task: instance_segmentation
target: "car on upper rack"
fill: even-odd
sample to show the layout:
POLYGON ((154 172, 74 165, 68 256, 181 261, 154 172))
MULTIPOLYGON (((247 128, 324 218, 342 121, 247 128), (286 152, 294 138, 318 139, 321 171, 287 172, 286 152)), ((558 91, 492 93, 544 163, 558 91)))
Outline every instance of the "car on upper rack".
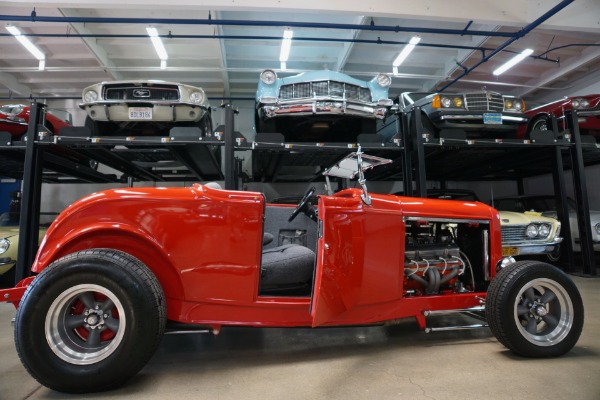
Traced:
POLYGON ((179 83, 154 80, 135 80, 131 81, 113 81, 103 82, 84 88, 82 95, 83 101, 79 106, 88 113, 84 125, 89 128, 92 136, 168 136, 171 128, 178 127, 186 127, 199 128, 198 137, 212 135, 212 122, 210 105, 205 91, 201 88, 179 83))
MULTIPOLYGON (((514 211, 518 212, 531 211, 535 211, 554 218, 558 218, 556 200, 554 196, 548 195, 526 195, 522 196, 510 196, 493 199, 493 206, 500 210, 514 211)), ((581 252, 581 244, 577 220, 576 203, 572 198, 567 198, 567 204, 569 212, 568 221, 571 233, 573 251, 581 252)), ((600 252, 600 211, 596 210, 590 210, 590 214, 592 238, 593 247, 596 252, 600 252)))
POLYGON ((537 130, 547 132, 552 130, 551 123, 551 117, 555 116, 557 120, 559 133, 567 130, 566 113, 573 110, 577 111, 580 134, 585 135, 591 135, 600 138, 600 94, 591 94, 582 96, 568 97, 545 104, 539 106, 526 111, 526 113, 530 120, 528 125, 519 128, 520 136, 526 138, 530 138, 532 130, 537 130))
MULTIPOLYGON (((394 100, 399 112, 408 113, 410 125, 412 125, 411 113, 414 107, 420 107, 423 132, 427 138, 462 138, 466 139, 489 138, 512 139, 517 138, 517 127, 528 122, 528 117, 524 114, 525 108, 525 102, 520 98, 489 91, 479 91, 481 92, 449 93, 421 92, 404 92, 394 100)), ((384 128, 380 128, 379 133, 389 140, 393 138, 397 131, 396 124, 387 121, 384 128)))
POLYGON ((261 72, 256 94, 255 127, 257 133, 282 133, 286 141, 309 142, 355 142, 359 134, 375 134, 377 121, 385 117, 393 103, 388 94, 391 78, 389 74, 378 74, 369 81, 362 81, 343 73, 328 70, 304 72, 293 76, 278 78, 276 72, 270 69, 261 72))
MULTIPOLYGON (((21 104, 0 105, 0 132, 4 131, 10 133, 13 141, 18 141, 23 140, 27 132, 30 116, 30 106, 21 104)), ((43 118, 40 124, 45 126, 52 134, 59 134, 60 129, 66 127, 70 127, 72 123, 72 116, 66 111, 48 108, 43 114, 43 118)))
POLYGON ((406 197, 368 192, 364 171, 393 161, 361 153, 360 147, 323 172, 326 178, 357 179, 357 187, 317 196, 313 206, 315 187, 310 187, 297 205, 266 204, 263 192, 224 190, 212 183, 181 187, 120 188, 96 192, 71 204, 52 223, 40 245, 31 269, 33 275, 20 281, 15 288, 0 290, 0 298, 17 306, 14 331, 17 354, 28 372, 40 383, 55 390, 81 393, 113 389, 130 379, 150 360, 165 332, 217 334, 228 327, 315 327, 393 325, 403 318, 414 318, 420 328, 429 331, 467 328, 463 326, 427 326, 430 314, 452 312, 486 321, 499 342, 518 355, 529 357, 552 357, 564 354, 576 345, 584 324, 583 303, 579 292, 569 275, 542 261, 518 261, 502 255, 500 215, 495 209, 481 202, 406 197))

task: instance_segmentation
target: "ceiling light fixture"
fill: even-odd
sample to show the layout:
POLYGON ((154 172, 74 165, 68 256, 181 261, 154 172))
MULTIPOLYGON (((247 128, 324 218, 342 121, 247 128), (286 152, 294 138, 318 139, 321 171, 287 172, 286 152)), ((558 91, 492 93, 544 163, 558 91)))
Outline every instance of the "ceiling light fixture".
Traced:
POLYGON ((419 43, 421 39, 419 36, 415 36, 410 39, 410 40, 408 44, 406 45, 393 62, 393 67, 397 67, 401 65, 403 62, 413 50, 418 43, 419 43))
POLYGON ((39 70, 45 70, 45 54, 39 49, 26 37, 21 34, 20 30, 16 27, 11 25, 6 26, 7 31, 15 37, 33 56, 39 60, 39 70))
POLYGON ((279 60, 281 64, 281 69, 284 70, 286 69, 286 63, 289 57, 290 52, 291 48, 291 43, 293 35, 293 31, 289 29, 286 29, 283 34, 283 38, 281 47, 279 60))
POLYGON ((497 76, 505 72, 509 69, 511 68, 518 63, 522 61, 527 57, 533 53, 533 49, 526 49, 508 61, 493 71, 493 75, 497 76))
POLYGON ((161 61, 161 69, 166 69, 166 60, 168 59, 168 55, 161 39, 158 34, 157 28, 151 27, 147 27, 146 30, 151 39, 153 45, 161 61))

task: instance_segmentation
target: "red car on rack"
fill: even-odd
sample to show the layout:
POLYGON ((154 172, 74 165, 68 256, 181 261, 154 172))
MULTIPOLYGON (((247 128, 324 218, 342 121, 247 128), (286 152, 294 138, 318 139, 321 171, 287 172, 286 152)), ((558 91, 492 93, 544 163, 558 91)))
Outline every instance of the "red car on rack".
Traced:
POLYGON ((557 119, 559 132, 566 129, 566 111, 576 110, 578 115, 579 128, 581 135, 593 135, 600 139, 600 94, 591 94, 582 96, 568 97, 545 104, 531 109, 526 112, 530 122, 526 127, 521 127, 519 131, 519 136, 523 138, 529 138, 532 131, 537 130, 546 131, 551 129, 551 116, 554 115, 557 119))
POLYGON ((330 195, 317 196, 316 205, 310 204, 316 189, 312 186, 296 206, 266 204, 263 192, 222 190, 210 184, 181 188, 123 188, 93 193, 66 208, 54 221, 40 245, 32 270, 37 276, 23 279, 14 289, 0 290, 0 298, 18 306, 15 322, 15 347, 28 372, 43 385, 64 392, 89 392, 112 389, 132 377, 151 358, 165 332, 219 332, 227 326, 278 327, 318 327, 396 324, 400 318, 414 318, 421 328, 427 329, 427 315, 452 311, 484 319, 501 343, 517 354, 528 357, 552 357, 566 353, 576 344, 584 324, 583 303, 577 288, 566 274, 547 263, 503 258, 499 212, 480 202, 403 197, 368 193, 363 171, 392 160, 352 153, 325 172, 327 177, 354 179, 358 173, 359 188, 346 189, 330 195))
MULTIPOLYGON (((26 133, 28 128, 30 113, 30 106, 19 104, 13 104, 11 105, 4 105, 0 106, 0 132, 4 131, 10 133, 13 140, 21 140, 26 133)), ((45 126, 54 134, 58 134, 59 130, 64 127, 71 126, 71 117, 69 113, 64 111, 58 110, 47 109, 45 115, 45 120, 40 122, 45 126)))

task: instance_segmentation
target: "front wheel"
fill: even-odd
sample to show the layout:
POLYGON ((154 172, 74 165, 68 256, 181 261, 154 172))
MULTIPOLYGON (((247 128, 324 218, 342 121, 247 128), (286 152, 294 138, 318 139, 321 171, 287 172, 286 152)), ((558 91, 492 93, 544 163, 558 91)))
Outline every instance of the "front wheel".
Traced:
POLYGON ((119 386, 138 372, 152 356, 163 334, 166 321, 166 312, 164 294, 156 278, 148 268, 132 256, 118 251, 103 249, 96 249, 78 252, 59 259, 37 276, 24 294, 17 312, 15 323, 15 341, 18 354, 22 362, 31 375, 42 384, 57 391, 76 393, 103 391, 119 386))
POLYGON ((485 306, 486 316, 491 330, 499 341, 514 353, 527 357, 556 357, 568 352, 576 343, 582 331, 584 319, 583 303, 577 287, 567 275, 555 267, 542 262, 528 261, 520 261, 502 270, 494 279, 490 285, 485 306))

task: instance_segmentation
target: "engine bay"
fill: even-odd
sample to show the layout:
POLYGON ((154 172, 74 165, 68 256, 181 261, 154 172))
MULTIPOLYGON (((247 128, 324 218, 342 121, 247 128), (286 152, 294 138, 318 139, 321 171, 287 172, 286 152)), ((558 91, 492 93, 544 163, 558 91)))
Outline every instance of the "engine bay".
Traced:
POLYGON ((404 296, 413 296, 432 295, 439 294, 472 292, 487 286, 489 279, 489 254, 483 250, 488 248, 489 232, 487 224, 477 221, 442 221, 434 219, 414 218, 407 218, 406 223, 406 231, 404 261, 404 296))

